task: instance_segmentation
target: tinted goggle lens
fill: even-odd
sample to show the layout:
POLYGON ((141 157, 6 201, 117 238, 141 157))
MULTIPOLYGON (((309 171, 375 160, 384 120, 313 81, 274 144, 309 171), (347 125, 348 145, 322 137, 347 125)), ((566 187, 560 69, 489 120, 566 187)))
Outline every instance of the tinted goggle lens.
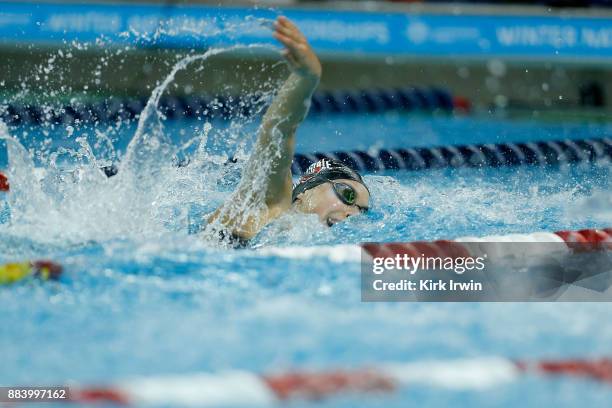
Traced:
POLYGON ((350 205, 354 205, 356 200, 356 193, 354 189, 350 185, 343 183, 334 183, 333 186, 338 196, 345 204, 350 205))

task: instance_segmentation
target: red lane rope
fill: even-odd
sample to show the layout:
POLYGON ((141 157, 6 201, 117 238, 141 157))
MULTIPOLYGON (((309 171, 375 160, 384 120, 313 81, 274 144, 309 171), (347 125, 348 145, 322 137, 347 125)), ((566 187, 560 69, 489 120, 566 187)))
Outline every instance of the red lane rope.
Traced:
POLYGON ((378 372, 370 370, 357 370, 351 371, 340 370, 331 372, 308 373, 304 372, 288 373, 272 376, 262 376, 263 380, 279 399, 283 400, 299 398, 308 399, 321 399, 335 394, 347 392, 389 392, 395 390, 397 385, 393 379, 378 372))
POLYGON ((541 361, 534 366, 536 370, 546 374, 557 375, 567 375, 579 377, 584 377, 603 382, 612 384, 612 359, 603 358, 601 359, 592 361, 576 360, 554 361, 541 361))
POLYGON ((63 266, 56 262, 49 260, 38 260, 36 261, 32 261, 31 264, 35 272, 35 276, 40 277, 46 280, 47 279, 57 280, 63 272, 63 266))
POLYGON ((113 388, 90 388, 88 389, 71 390, 69 394, 69 401, 81 403, 96 403, 105 404, 112 403, 118 405, 131 405, 131 400, 125 393, 113 388))
POLYGON ((561 237, 571 249, 581 250, 612 249, 612 228, 606 228, 604 229, 585 229, 577 231, 567 231, 567 230, 555 232, 555 234, 561 237))
POLYGON ((299 371, 269 375, 245 374, 255 382, 255 388, 247 386, 241 381, 235 379, 223 382, 223 376, 206 376, 205 382, 197 382, 202 378, 200 374, 182 377, 178 382, 176 376, 167 381, 163 378, 145 379, 147 386, 132 382, 118 386, 74 388, 70 391, 70 401, 76 403, 130 405, 166 405, 175 397, 177 406, 182 404, 208 406, 225 405, 244 400, 245 396, 238 395, 241 391, 259 405, 270 405, 302 399, 319 400, 340 394, 357 393, 390 393, 403 387, 425 385, 456 389, 449 381, 461 384, 464 378, 473 374, 468 370, 475 370, 480 376, 495 377, 503 379, 493 384, 516 380, 522 375, 538 374, 546 376, 564 376, 590 379, 612 385, 612 358, 527 361, 515 361, 503 359, 479 359, 441 362, 401 363, 375 369, 354 369, 313 372, 299 371), (213 397, 210 393, 211 384, 214 388, 213 397), (506 373, 500 377, 500 370, 506 373))
POLYGON ((0 191, 4 192, 8 192, 10 188, 10 185, 7 176, 1 172, 0 173, 0 191))
MULTIPOLYGON (((470 256, 470 252, 469 248, 463 241, 443 240, 436 240, 438 241, 426 242, 421 241, 402 243, 395 242, 391 243, 368 243, 362 244, 362 248, 373 258, 380 257, 392 257, 398 255, 407 255, 411 257, 444 257, 457 258, 470 256)), ((612 228, 605 228, 601 229, 585 229, 577 231, 570 231, 566 230, 558 231, 553 234, 561 238, 566 244, 571 249, 584 251, 589 250, 612 249, 612 228)), ((529 238, 536 234, 526 234, 522 235, 517 235, 517 239, 521 237, 529 238)), ((487 236, 479 239, 487 243, 487 236)), ((492 238, 491 243, 497 242, 492 238)), ((534 242, 525 240, 524 242, 534 242)), ((504 245, 504 241, 499 243, 504 245)))

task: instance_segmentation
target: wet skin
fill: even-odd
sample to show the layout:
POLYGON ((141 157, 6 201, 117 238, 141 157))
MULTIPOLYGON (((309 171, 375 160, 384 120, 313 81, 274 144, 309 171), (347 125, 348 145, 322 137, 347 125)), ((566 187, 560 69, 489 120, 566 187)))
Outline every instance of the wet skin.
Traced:
POLYGON ((311 214, 317 214, 321 222, 330 226, 347 218, 361 213, 369 207, 369 202, 370 196, 368 191, 362 184, 352 180, 346 179, 341 179, 332 181, 348 184, 355 190, 356 195, 355 205, 348 205, 342 202, 337 196, 330 182, 319 185, 298 195, 297 199, 293 205, 298 211, 311 214))

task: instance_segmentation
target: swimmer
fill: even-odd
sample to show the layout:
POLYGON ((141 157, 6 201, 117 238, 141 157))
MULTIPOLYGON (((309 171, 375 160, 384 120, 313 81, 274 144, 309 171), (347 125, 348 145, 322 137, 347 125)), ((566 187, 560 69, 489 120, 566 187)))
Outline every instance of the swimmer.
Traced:
POLYGON ((290 210, 310 214, 316 214, 322 223, 329 226, 369 210, 370 193, 362 178, 358 173, 339 161, 323 159, 311 165, 294 187, 292 182, 291 167, 295 144, 295 131, 307 114, 312 95, 319 83, 322 71, 321 63, 304 36, 292 21, 282 16, 275 21, 273 36, 284 46, 283 55, 289 66, 291 72, 263 117, 254 151, 243 172, 241 181, 231 200, 225 203, 208 218, 209 226, 214 222, 221 225, 226 232, 219 232, 221 237, 229 236, 232 240, 245 241, 252 238, 268 223, 290 210), (253 179, 262 177, 258 163, 270 163, 265 167, 266 189, 263 199, 265 205, 257 214, 244 214, 246 209, 233 210, 236 201, 243 202, 254 195, 249 194, 253 179), (280 136, 280 151, 270 154, 278 140, 280 136))

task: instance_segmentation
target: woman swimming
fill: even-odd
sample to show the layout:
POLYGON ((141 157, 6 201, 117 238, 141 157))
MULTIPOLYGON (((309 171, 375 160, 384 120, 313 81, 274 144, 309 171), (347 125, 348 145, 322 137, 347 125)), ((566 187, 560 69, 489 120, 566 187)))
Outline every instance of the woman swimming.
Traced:
POLYGON ((244 169, 239 186, 230 199, 215 211, 208 219, 210 228, 224 237, 236 240, 247 240, 252 238, 267 224, 289 210, 318 215, 321 222, 329 226, 368 209, 370 194, 359 174, 339 161, 324 159, 312 164, 296 185, 292 185, 291 166, 294 153, 296 129, 308 112, 312 95, 318 85, 322 71, 321 63, 304 36, 290 19, 281 16, 275 22, 273 36, 284 45, 283 55, 292 71, 264 115, 254 150, 244 169), (257 205, 258 200, 264 204, 257 205))

